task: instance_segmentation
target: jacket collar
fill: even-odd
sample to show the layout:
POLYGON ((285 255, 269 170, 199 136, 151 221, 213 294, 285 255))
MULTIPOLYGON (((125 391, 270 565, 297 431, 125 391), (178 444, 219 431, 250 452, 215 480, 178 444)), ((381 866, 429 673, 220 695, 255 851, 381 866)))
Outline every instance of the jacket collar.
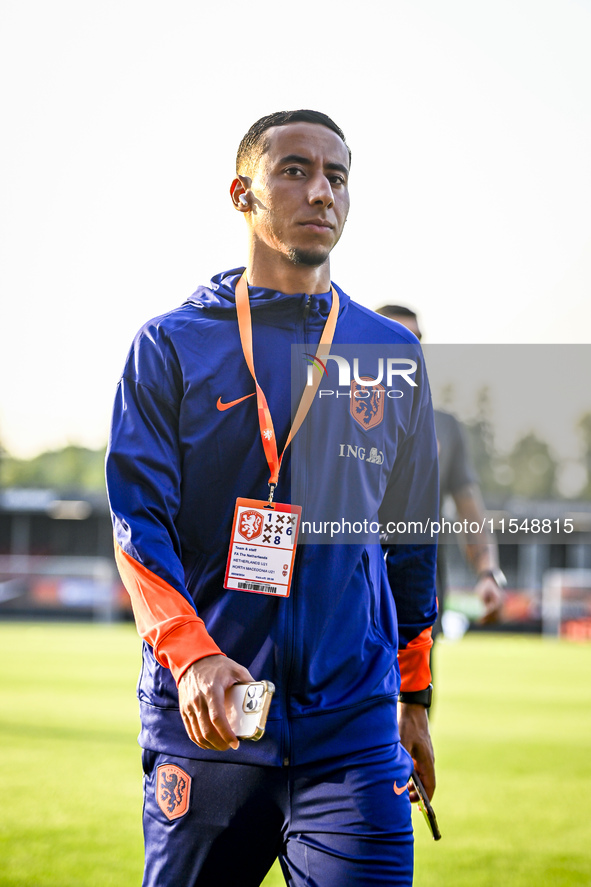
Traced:
MULTIPOLYGON (((251 309, 255 311, 263 309, 278 310, 282 312, 294 312, 301 317, 305 310, 310 317, 327 317, 332 303, 332 295, 330 290, 326 293, 310 295, 304 293, 288 294, 262 287, 249 287, 251 309)), ((213 277, 209 286, 200 286, 186 302, 206 310, 227 311, 235 312, 235 286, 244 271, 244 267, 223 272, 213 277)), ((333 284, 338 291, 340 302, 340 314, 350 299, 339 287, 333 284)))

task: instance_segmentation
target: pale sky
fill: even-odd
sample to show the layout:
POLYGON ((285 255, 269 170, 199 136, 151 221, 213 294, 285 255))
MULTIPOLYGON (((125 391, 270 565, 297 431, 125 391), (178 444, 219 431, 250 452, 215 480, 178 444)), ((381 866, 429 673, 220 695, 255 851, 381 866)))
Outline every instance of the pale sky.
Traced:
POLYGON ((591 328, 591 0, 394 0, 360 3, 301 0, 295 7, 263 0, 256 3, 116 0, 93 3, 82 0, 3 0, 0 22, 0 72, 2 91, 0 266, 2 336, 0 356, 0 439, 11 452, 24 456, 72 442, 98 447, 105 441, 114 391, 131 338, 145 320, 178 305, 214 273, 245 263, 243 220, 232 209, 228 193, 238 141, 256 118, 275 110, 308 107, 328 112, 344 130, 353 152, 350 221, 332 260, 332 277, 355 299, 372 308, 386 301, 407 304, 419 311, 428 343, 589 343, 591 328))

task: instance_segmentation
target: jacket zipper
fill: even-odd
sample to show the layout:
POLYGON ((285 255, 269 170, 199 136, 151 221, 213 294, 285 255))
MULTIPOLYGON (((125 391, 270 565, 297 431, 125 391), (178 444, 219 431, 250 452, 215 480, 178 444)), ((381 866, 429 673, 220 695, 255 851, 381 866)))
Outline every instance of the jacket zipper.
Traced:
MULTIPOLYGON (((295 622, 293 596, 288 597, 289 605, 286 617, 286 647, 289 651, 288 656, 284 662, 284 673, 286 728, 286 733, 284 743, 284 752, 282 762, 282 766, 289 766, 292 746, 292 737, 288 709, 291 686, 292 668, 295 655, 295 622)), ((311 296, 308 294, 304 308, 302 322, 302 331, 304 344, 308 345, 306 334, 306 323, 309 318, 311 306, 311 296)), ((299 573, 299 557, 297 557, 292 580, 292 589, 296 590, 299 573)), ((305 433, 306 422, 299 433, 305 433)), ((302 515, 304 512, 304 503, 297 503, 302 506, 302 515)), ((307 432, 305 450, 307 451, 307 432)))
POLYGON ((305 337, 305 324, 308 319, 310 311, 311 301, 311 295, 307 295, 307 300, 304 307, 303 317, 304 339, 305 337))

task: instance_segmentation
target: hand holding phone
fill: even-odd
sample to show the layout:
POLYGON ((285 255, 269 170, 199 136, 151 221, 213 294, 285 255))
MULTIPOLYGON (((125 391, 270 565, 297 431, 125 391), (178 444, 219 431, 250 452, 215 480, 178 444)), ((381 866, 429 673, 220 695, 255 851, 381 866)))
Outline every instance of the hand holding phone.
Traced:
POLYGON ((225 707, 229 723, 238 739, 244 739, 259 740, 263 736, 268 713, 275 688, 271 681, 263 681, 247 683, 236 683, 226 690, 225 697, 225 707))
POLYGON ((409 780, 410 786, 417 794, 419 798, 418 805, 424 817, 433 836, 434 840, 440 840, 442 837, 438 826, 434 810, 430 802, 423 785, 415 769, 414 768, 409 780))

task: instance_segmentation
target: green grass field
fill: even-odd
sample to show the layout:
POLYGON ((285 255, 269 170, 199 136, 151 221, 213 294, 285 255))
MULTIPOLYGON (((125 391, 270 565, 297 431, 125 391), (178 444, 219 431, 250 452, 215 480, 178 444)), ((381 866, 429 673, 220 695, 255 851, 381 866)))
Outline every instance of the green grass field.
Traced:
MULTIPOLYGON (((469 636, 456 645, 439 645, 436 671, 440 692, 433 720, 439 783, 434 802, 444 839, 434 844, 419 813, 415 810, 417 887, 556 887, 591 884, 591 646, 514 637, 469 636)), ((134 689, 139 665, 139 641, 132 626, 0 624, 0 886, 10 887, 133 887, 141 883, 141 770, 136 738, 138 726, 134 689)), ((284 883, 275 867, 265 881, 265 887, 284 883)))

